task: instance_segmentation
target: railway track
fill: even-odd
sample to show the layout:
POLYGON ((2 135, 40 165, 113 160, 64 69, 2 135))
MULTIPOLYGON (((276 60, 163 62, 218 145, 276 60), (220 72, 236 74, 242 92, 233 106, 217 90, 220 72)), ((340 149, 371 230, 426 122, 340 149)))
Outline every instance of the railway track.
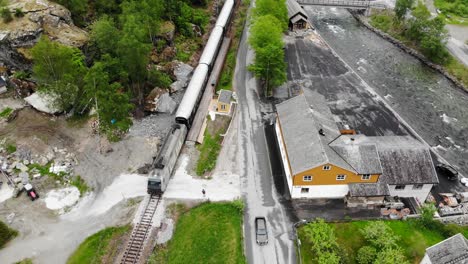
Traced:
POLYGON ((124 254, 120 263, 123 264, 132 264, 139 263, 140 258, 144 247, 145 242, 149 234, 152 224, 152 219, 159 203, 161 198, 161 195, 151 195, 143 213, 142 214, 138 223, 136 223, 134 227, 130 238, 127 244, 124 254))

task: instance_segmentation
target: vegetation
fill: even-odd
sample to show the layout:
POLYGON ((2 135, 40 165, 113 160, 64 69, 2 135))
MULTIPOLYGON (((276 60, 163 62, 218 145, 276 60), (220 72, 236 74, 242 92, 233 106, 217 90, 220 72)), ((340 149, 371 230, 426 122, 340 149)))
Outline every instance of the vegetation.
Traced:
POLYGON ((7 152, 7 153, 11 154, 15 152, 16 152, 17 148, 16 145, 12 144, 7 144, 5 148, 7 152))
MULTIPOLYGON (((415 219, 404 221, 356 221, 344 223, 324 224, 320 225, 328 225, 328 228, 324 227, 319 228, 328 230, 326 234, 330 234, 332 230, 336 238, 335 241, 340 247, 340 251, 336 253, 341 259, 342 263, 357 263, 361 264, 370 263, 376 264, 389 263, 418 263, 424 255, 426 248, 439 242, 457 233, 461 233, 468 237, 468 227, 465 227, 452 224, 446 225, 429 218, 425 220, 415 219), (430 223, 423 226, 422 222, 430 223)), ((313 247, 314 243, 321 243, 322 239, 329 245, 330 235, 316 236, 314 240, 306 232, 310 224, 299 229, 298 233, 301 240, 301 256, 304 263, 318 263, 316 252, 313 247)))
POLYGON ((33 263, 32 259, 28 258, 27 258, 25 259, 24 259, 18 262, 15 262, 15 264, 33 264, 33 263))
POLYGON ((260 0, 256 2, 257 6, 253 13, 253 24, 251 28, 249 41, 255 52, 255 56, 254 63, 249 66, 249 70, 253 72, 260 81, 263 87, 265 95, 268 96, 271 94, 273 88, 282 84, 286 81, 286 64, 284 61, 284 53, 282 36, 282 32, 287 30, 287 22, 288 20, 286 8, 286 4, 284 0, 260 0))
POLYGON ((12 21, 13 19, 13 17, 11 11, 7 8, 6 7, 1 9, 0 14, 4 23, 8 23, 12 21))
POLYGON ((8 118, 13 111, 13 109, 9 107, 7 107, 1 111, 0 114, 0 118, 8 118))
POLYGON ((217 90, 225 89, 226 90, 232 90, 232 84, 233 74, 235 70, 236 64, 236 58, 237 52, 244 27, 247 15, 247 9, 251 1, 247 0, 242 1, 238 11, 235 15, 236 16, 233 23, 232 29, 235 33, 230 46, 226 59, 225 63, 222 70, 219 82, 217 86, 217 90))
POLYGON ((463 0, 435 0, 434 5, 442 12, 441 16, 443 16, 449 24, 457 24, 468 25, 468 2, 463 0))
POLYGON ((18 231, 15 230, 9 227, 8 226, 8 225, 1 221, 0 222, 0 249, 4 247, 6 243, 7 243, 18 235, 18 231))
POLYGON ((444 21, 441 17, 431 18, 430 13, 424 4, 420 1, 414 8, 411 0, 397 0, 395 8, 395 12, 386 11, 376 14, 371 17, 371 24, 375 27, 389 34, 398 39, 407 45, 418 50, 430 60, 443 66, 451 74, 466 86, 468 86, 468 68, 451 56, 445 46, 448 36, 444 21), (412 16, 405 16, 410 11, 412 16))
POLYGON ((221 148, 221 136, 218 134, 213 137, 208 130, 205 133, 205 137, 203 143, 199 146, 200 156, 197 162, 196 169, 196 173, 200 176, 207 172, 213 170, 216 164, 217 157, 221 148))
POLYGON ((336 237, 332 226, 325 223, 323 219, 320 219, 311 223, 310 223, 303 228, 303 234, 304 236, 310 244, 309 250, 312 255, 316 256, 312 263, 319 263, 340 264, 341 258, 339 255, 339 249, 336 237))
MULTIPOLYGON (((231 203, 205 203, 181 215, 177 223, 174 235, 167 245, 167 252, 162 254, 157 260, 155 256, 151 258, 150 263, 167 263, 171 264, 184 263, 246 263, 242 247, 242 225, 243 205, 242 201, 238 201, 231 203)), ((157 254, 162 251, 158 249, 157 254)))
POLYGON ((69 264, 75 264, 87 263, 91 264, 106 263, 112 263, 116 255, 119 254, 119 244, 123 241, 122 237, 130 231, 130 226, 126 226, 116 227, 110 227, 102 230, 98 232, 87 238, 69 258, 67 262, 69 264))
POLYGON ((77 187, 80 192, 80 196, 81 196, 86 193, 89 189, 89 187, 86 182, 82 179, 80 175, 74 176, 70 183, 73 186, 77 187))

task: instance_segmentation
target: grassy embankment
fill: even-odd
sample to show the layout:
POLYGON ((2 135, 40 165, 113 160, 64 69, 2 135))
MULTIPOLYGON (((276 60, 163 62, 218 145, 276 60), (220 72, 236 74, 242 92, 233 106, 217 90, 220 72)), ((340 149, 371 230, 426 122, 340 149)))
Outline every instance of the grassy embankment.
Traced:
POLYGON ((247 263, 243 254, 242 241, 242 217, 243 205, 241 201, 237 201, 230 203, 205 203, 182 214, 178 220, 173 238, 169 241, 166 247, 159 247, 150 258, 149 263, 168 264, 203 263, 205 264, 216 263, 232 264, 237 263, 247 263))
POLYGON ((122 239, 130 230, 130 226, 126 226, 116 227, 110 227, 102 230, 98 232, 87 238, 69 258, 66 264, 77 264, 86 263, 88 264, 113 263, 115 257, 120 253, 120 249, 119 245, 122 243, 123 239, 122 239))
MULTIPOLYGON (((420 47, 419 47, 413 42, 404 36, 404 31, 403 27, 397 25, 394 21, 394 16, 395 16, 393 11, 383 11, 385 12, 378 13, 371 16, 370 24, 374 27, 379 29, 387 33, 393 37, 401 41, 406 45, 416 50, 420 51, 420 47)), ((458 79, 462 83, 468 88, 468 68, 451 55, 449 53, 449 57, 444 65, 442 65, 446 70, 449 73, 458 79)))
POLYGON ((232 84, 233 74, 235 69, 237 52, 239 45, 240 40, 244 26, 247 16, 247 10, 250 4, 250 0, 245 0, 241 2, 239 9, 235 15, 234 21, 232 25, 231 31, 234 32, 233 38, 229 49, 227 55, 225 63, 217 87, 217 91, 223 89, 228 90, 232 90, 232 84))
POLYGON ((0 222, 0 249, 4 247, 7 243, 18 235, 18 231, 15 230, 9 227, 8 226, 8 225, 1 221, 0 222))
MULTIPOLYGON (((404 249, 404 254, 411 263, 419 263, 425 253, 426 248, 439 242, 447 238, 454 233, 461 232, 468 238, 468 228, 451 225, 446 226, 446 230, 437 230, 424 228, 416 220, 410 220, 406 221, 384 221, 400 239, 398 243, 400 247, 404 249)), ((344 251, 345 263, 357 263, 356 258, 358 250, 362 247, 367 245, 361 230, 371 221, 354 221, 345 223, 332 223, 339 246, 344 251)), ((305 238, 303 229, 299 229, 298 233, 301 240, 301 255, 303 263, 315 263, 312 255, 310 249, 312 247, 310 242, 305 238)))
POLYGON ((456 24, 461 25, 468 26, 468 2, 463 0, 451 0, 453 1, 445 0, 434 0, 435 7, 441 11, 441 15, 445 20, 446 24, 456 24))

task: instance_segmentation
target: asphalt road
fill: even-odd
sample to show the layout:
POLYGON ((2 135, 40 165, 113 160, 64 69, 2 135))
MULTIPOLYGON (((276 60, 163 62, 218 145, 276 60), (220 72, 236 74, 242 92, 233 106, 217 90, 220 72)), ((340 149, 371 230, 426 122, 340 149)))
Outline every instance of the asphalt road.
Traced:
POLYGON ((238 98, 239 105, 238 132, 238 153, 237 162, 241 176, 241 186, 243 198, 246 203, 244 218, 244 247, 248 263, 282 264, 296 263, 296 255, 292 229, 293 220, 290 212, 287 208, 287 204, 282 197, 276 190, 274 176, 283 173, 275 166, 271 166, 270 155, 266 140, 265 129, 269 123, 269 114, 273 111, 270 103, 260 101, 257 91, 256 79, 247 70, 247 65, 253 60, 253 53, 246 41, 248 37, 248 31, 249 27, 245 27, 238 51, 234 85, 238 98), (256 245, 254 219, 258 216, 266 216, 269 239, 269 243, 264 246, 256 245))

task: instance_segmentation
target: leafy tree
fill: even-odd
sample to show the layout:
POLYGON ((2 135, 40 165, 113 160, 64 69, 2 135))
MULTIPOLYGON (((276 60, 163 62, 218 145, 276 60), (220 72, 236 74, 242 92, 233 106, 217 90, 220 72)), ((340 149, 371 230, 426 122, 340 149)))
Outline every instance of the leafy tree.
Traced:
POLYGON ((272 15, 278 19, 278 21, 281 25, 281 30, 283 31, 287 30, 289 20, 285 0, 260 0, 256 1, 256 6, 253 12, 255 17, 259 17, 267 15, 272 15))
POLYGON ((63 111, 69 111, 77 102, 77 95, 79 90, 82 85, 82 78, 86 72, 86 68, 84 64, 84 57, 79 49, 66 46, 51 41, 46 37, 42 37, 38 43, 30 50, 34 61, 33 72, 33 76, 38 82, 42 92, 50 95, 53 100, 52 105, 63 111))
POLYGON ((133 1, 127 0, 122 3, 122 15, 119 17, 124 28, 128 23, 134 23, 138 24, 141 29, 146 32, 147 38, 146 40, 141 39, 139 40, 145 42, 152 43, 159 27, 160 18, 161 18, 164 11, 163 1, 159 0, 143 0, 133 1))
POLYGON ((284 61, 284 54, 281 30, 278 20, 271 15, 265 15, 267 16, 258 17, 251 28, 251 34, 249 41, 255 51, 255 59, 253 64, 248 67, 262 83, 264 87, 265 94, 268 95, 273 87, 280 85, 286 81, 286 64, 284 61))
POLYGON ((120 33, 115 24, 114 20, 110 17, 106 16, 102 16, 101 18, 94 22, 91 26, 90 40, 99 50, 103 54, 107 53, 112 55, 116 55, 116 50, 118 41, 120 37, 120 33))
POLYGON ((377 257, 374 263, 375 264, 396 264, 394 263, 403 264, 408 264, 411 262, 408 262, 403 252, 400 248, 396 247, 392 248, 393 247, 388 247, 386 248, 385 248, 377 254, 377 257))
POLYGON ((96 13, 98 17, 102 15, 109 14, 120 14, 121 10, 120 6, 121 0, 94 0, 94 8, 96 13))
POLYGON ((377 255, 377 252, 375 248, 371 246, 362 246, 358 251, 357 258, 357 262, 360 264, 372 264, 374 261, 377 255))
POLYGON ((319 219, 311 223, 310 223, 304 227, 305 236, 312 244, 312 248, 313 254, 317 255, 318 263, 336 264, 340 263, 341 259, 337 252, 338 246, 334 232, 333 227, 325 223, 323 219, 319 219))
POLYGON ((434 221, 433 219, 435 211, 437 210, 435 206, 431 203, 425 203, 421 208, 421 216, 420 220, 423 225, 427 227, 434 221))
POLYGON ((378 249, 395 246, 397 245, 396 242, 398 241, 399 237, 394 234, 390 227, 389 227, 382 221, 374 221, 368 225, 361 231, 364 237, 367 241, 373 245, 378 249))
POLYGON ((397 0, 395 4, 395 9, 394 7, 395 14, 397 19, 400 20, 406 15, 407 11, 411 8, 414 3, 414 0, 397 0))
POLYGON ((156 86, 162 88, 169 88, 169 87, 173 81, 172 80, 169 75, 168 75, 163 72, 159 71, 156 69, 151 69, 148 73, 148 81, 151 85, 156 86))

